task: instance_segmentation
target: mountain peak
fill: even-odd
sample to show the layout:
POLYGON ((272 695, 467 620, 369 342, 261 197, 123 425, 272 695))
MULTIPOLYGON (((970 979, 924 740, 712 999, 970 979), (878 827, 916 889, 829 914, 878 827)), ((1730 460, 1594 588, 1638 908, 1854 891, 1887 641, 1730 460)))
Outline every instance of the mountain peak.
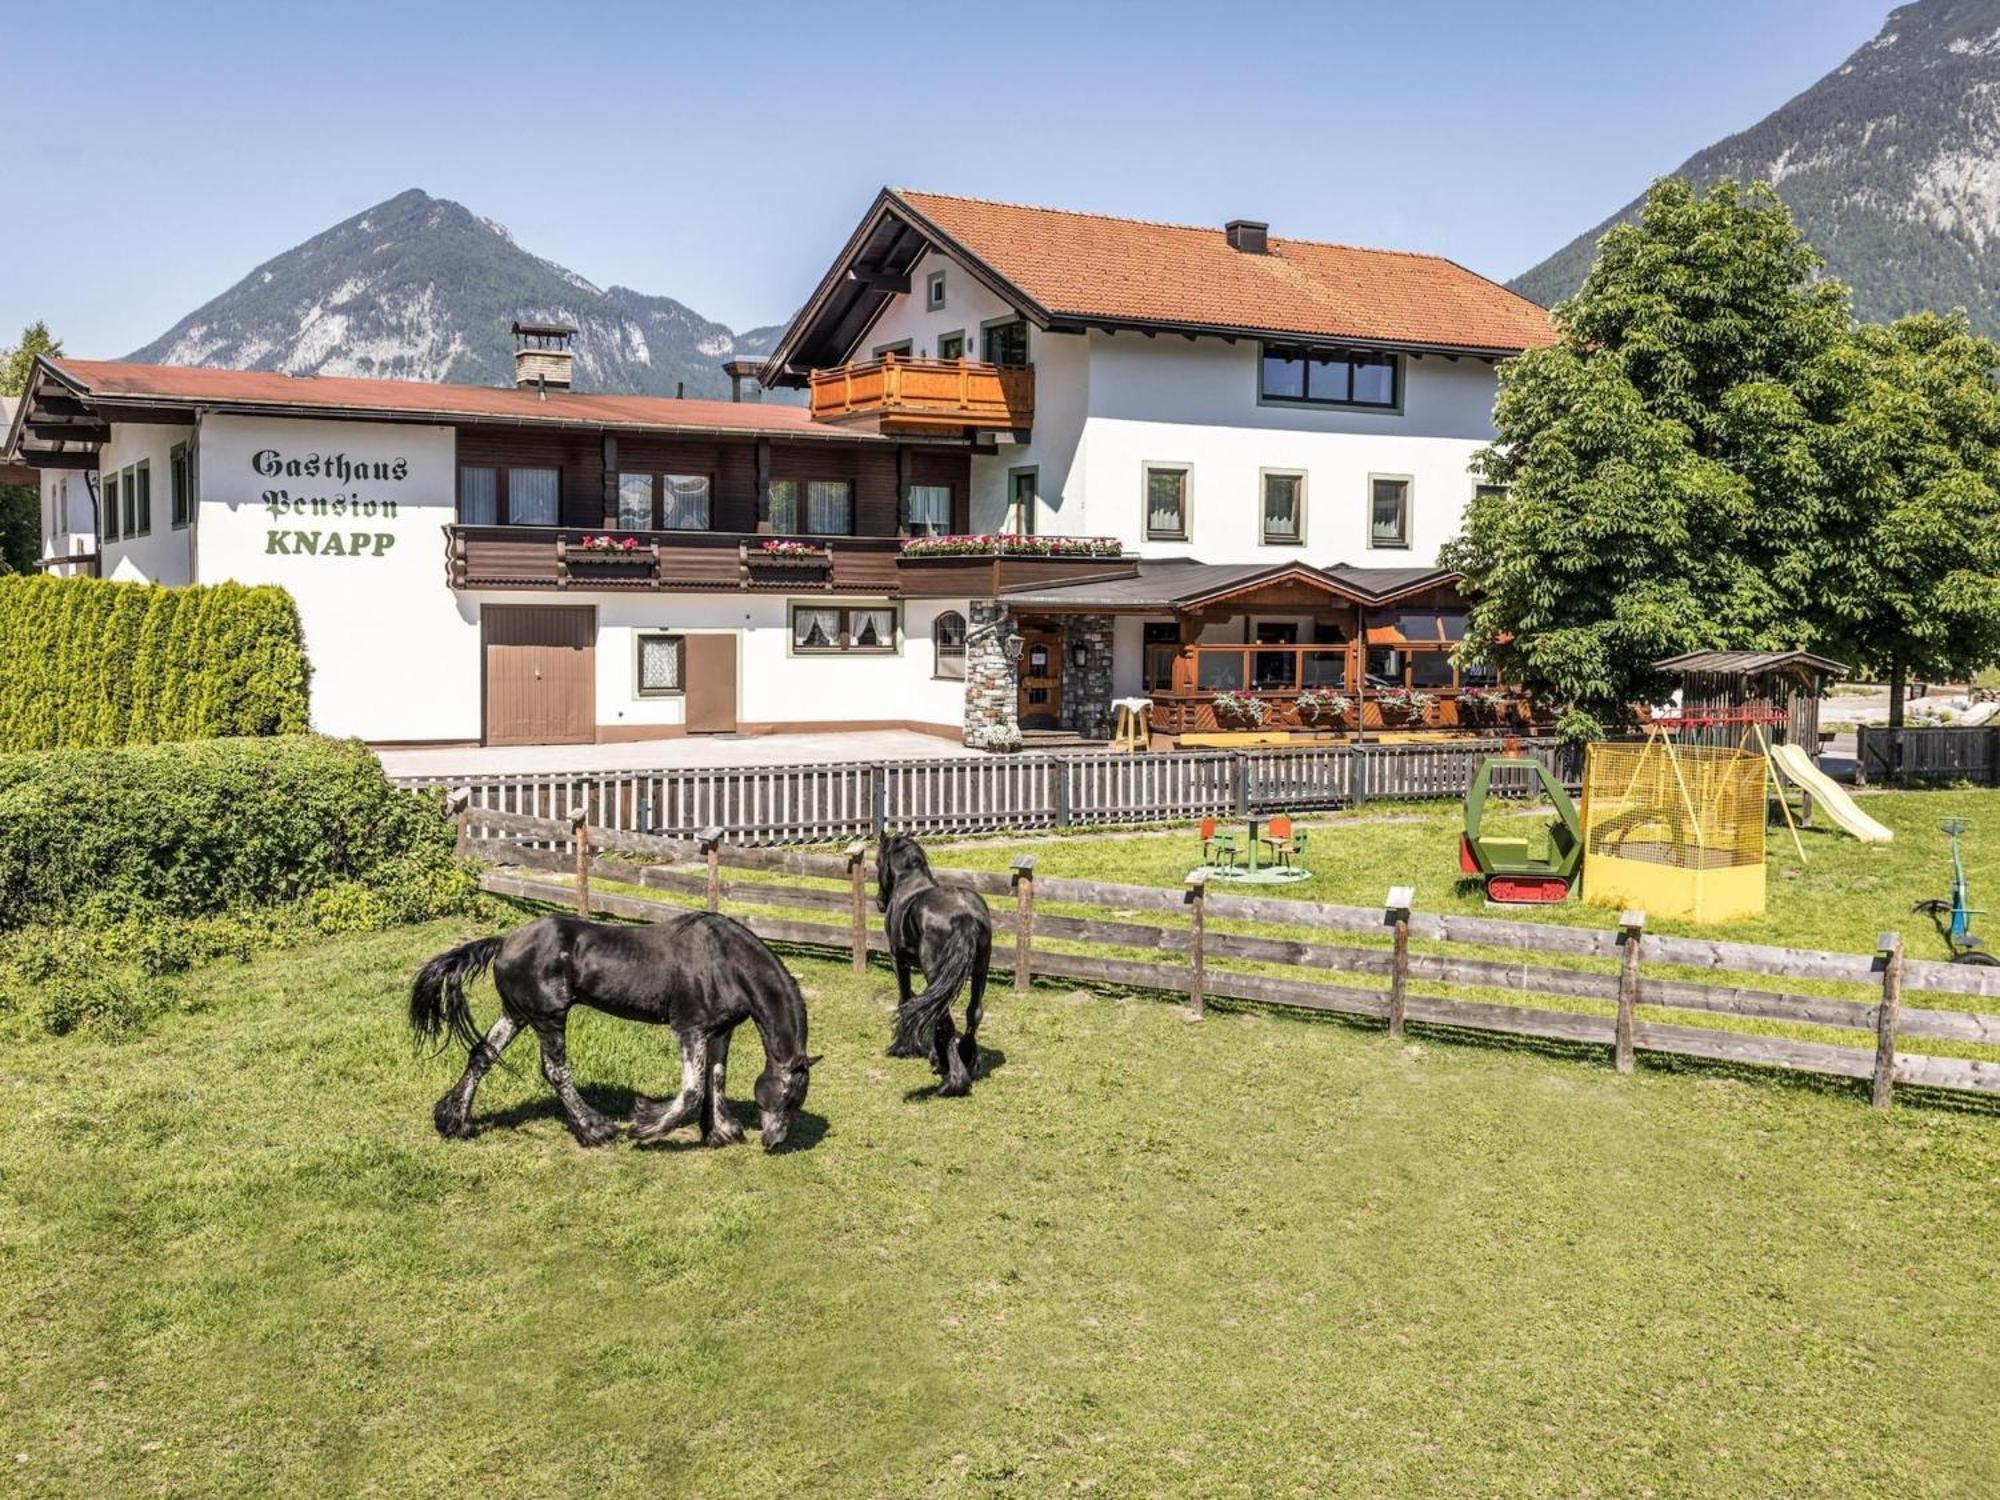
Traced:
POLYGON ((414 186, 341 221, 267 262, 134 354, 132 360, 315 374, 511 386, 513 379, 512 323, 517 319, 560 321, 576 326, 576 386, 582 390, 717 397, 729 394, 721 359, 769 351, 779 330, 765 327, 740 336, 670 298, 598 286, 578 273, 524 249, 502 223, 414 186))
MULTIPOLYGON (((1674 173, 1702 186, 1724 176, 1773 184, 1831 270, 1854 289, 1857 315, 1878 321, 1918 309, 1964 307, 1981 333, 2000 334, 2000 267, 1990 253, 2000 247, 2000 0, 1916 0, 1891 11, 1879 32, 1836 69, 1761 121, 1688 158, 1674 173)), ((1573 293, 1588 271, 1599 236, 1637 211, 1638 199, 1509 284, 1545 305, 1573 293)))

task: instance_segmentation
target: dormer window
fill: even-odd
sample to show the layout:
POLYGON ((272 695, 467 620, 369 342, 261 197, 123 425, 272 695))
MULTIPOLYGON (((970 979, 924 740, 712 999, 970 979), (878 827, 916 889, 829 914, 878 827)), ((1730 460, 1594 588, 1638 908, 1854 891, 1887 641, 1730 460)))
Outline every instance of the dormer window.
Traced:
POLYGON ((1380 410, 1397 410, 1401 401, 1399 360, 1394 354, 1350 349, 1265 345, 1260 364, 1260 401, 1380 410))
POLYGON ((930 273, 926 282, 926 305, 928 310, 939 310, 946 306, 946 273, 941 270, 930 273))

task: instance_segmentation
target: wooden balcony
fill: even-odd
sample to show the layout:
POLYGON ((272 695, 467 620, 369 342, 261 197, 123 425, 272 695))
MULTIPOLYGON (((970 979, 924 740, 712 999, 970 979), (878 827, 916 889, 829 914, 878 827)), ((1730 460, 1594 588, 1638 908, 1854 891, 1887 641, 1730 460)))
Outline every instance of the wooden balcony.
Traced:
POLYGON ((1394 680, 1369 674, 1359 645, 1253 645, 1154 647, 1146 665, 1155 731, 1168 734, 1286 733, 1337 736, 1416 733, 1489 734, 1526 733, 1533 727, 1532 705, 1525 695, 1484 683, 1468 684, 1449 660, 1450 644, 1399 647, 1401 666, 1394 680), (1215 700, 1226 692, 1260 700, 1268 710, 1262 722, 1219 717, 1215 700), (1299 700, 1307 692, 1345 697, 1349 707, 1335 715, 1321 708, 1302 711, 1299 700), (1414 689, 1432 699, 1427 707, 1413 711, 1396 703, 1395 689, 1414 689))
POLYGON ((964 360, 925 360, 884 354, 881 358, 813 372, 809 377, 811 414, 815 421, 860 426, 889 435, 929 435, 972 429, 1027 431, 1033 425, 1034 373, 1031 366, 1009 367, 964 360))
POLYGON ((891 537, 805 538, 816 550, 810 557, 777 556, 762 550, 768 537, 734 533, 667 531, 613 533, 621 542, 629 538, 637 544, 630 550, 600 551, 582 547, 584 536, 605 534, 561 528, 457 525, 446 528, 448 579, 452 589, 549 589, 561 591, 836 591, 885 596, 897 593, 899 539, 891 537))
POLYGON ((968 598, 996 597, 1009 590, 1026 587, 1088 583, 1133 577, 1138 569, 1133 557, 1081 556, 973 555, 916 555, 900 557, 898 567, 903 595, 910 597, 968 598))

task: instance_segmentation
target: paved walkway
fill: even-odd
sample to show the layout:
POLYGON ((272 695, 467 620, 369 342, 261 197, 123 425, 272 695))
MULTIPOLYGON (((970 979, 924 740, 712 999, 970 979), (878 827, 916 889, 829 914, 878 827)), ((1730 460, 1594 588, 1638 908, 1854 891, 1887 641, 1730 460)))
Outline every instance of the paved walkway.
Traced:
POLYGON ((395 750, 377 752, 386 770, 392 776, 446 776, 524 772, 586 772, 965 757, 983 754, 946 738, 903 730, 756 736, 695 736, 628 743, 395 750))

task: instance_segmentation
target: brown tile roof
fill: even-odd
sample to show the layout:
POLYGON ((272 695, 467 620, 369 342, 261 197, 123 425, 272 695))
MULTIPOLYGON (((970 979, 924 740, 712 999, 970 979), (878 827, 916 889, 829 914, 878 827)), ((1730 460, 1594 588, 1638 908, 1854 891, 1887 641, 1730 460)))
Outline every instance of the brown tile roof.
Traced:
POLYGON ((1232 250, 1221 228, 1173 225, 895 189, 889 196, 1025 293, 1051 315, 1095 322, 1120 320, 1492 351, 1516 351, 1556 341, 1548 312, 1528 300, 1442 257, 1271 237, 1267 255, 1232 250))
POLYGON ((537 423, 577 426, 811 437, 855 441, 879 441, 875 437, 814 423, 803 405, 551 391, 544 398, 531 390, 343 377, 302 377, 266 372, 63 358, 49 361, 68 380, 99 401, 424 418, 537 423))

